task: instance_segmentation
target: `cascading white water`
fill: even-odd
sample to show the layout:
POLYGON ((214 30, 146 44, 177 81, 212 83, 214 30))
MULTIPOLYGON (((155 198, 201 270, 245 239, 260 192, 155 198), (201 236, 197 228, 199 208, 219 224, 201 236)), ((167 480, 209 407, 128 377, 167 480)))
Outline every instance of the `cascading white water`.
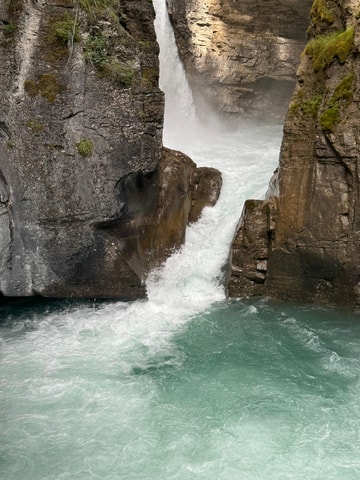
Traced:
MULTIPOLYGON (((198 125, 194 113, 190 114, 192 136, 188 130, 178 134, 190 121, 180 120, 192 106, 187 84, 168 89, 162 73, 168 104, 164 138, 167 146, 184 150, 200 165, 214 166, 223 172, 223 188, 218 204, 205 210, 199 222, 189 226, 185 246, 148 278, 149 300, 128 303, 70 304, 63 302, 0 306, 0 478, 12 480, 279 480, 355 480, 360 477, 359 440, 360 422, 355 414, 360 408, 360 323, 348 313, 329 309, 302 308, 264 302, 229 302, 225 300, 221 269, 226 260, 230 241, 245 198, 262 196, 277 159, 281 133, 281 127, 241 128, 238 132, 214 131, 198 125)), ((157 29, 166 65, 173 81, 175 54, 164 41, 172 32, 157 29)), ((155 0, 159 20, 165 21, 165 0, 155 0)))
POLYGON ((164 145, 176 148, 176 145, 183 145, 194 139, 194 132, 199 130, 199 125, 197 119, 192 93, 188 85, 184 69, 179 57, 174 35, 170 22, 166 7, 165 1, 157 0, 153 2, 156 12, 155 27, 160 48, 159 61, 160 59, 160 77, 159 84, 165 95, 164 136, 164 145))

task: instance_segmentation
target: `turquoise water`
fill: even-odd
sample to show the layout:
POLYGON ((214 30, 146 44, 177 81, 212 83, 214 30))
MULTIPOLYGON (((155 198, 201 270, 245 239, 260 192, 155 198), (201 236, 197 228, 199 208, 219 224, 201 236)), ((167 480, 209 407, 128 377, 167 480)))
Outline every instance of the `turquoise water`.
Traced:
POLYGON ((155 327, 151 336, 148 325, 139 325, 138 312, 146 307, 146 301, 129 304, 91 303, 80 304, 53 302, 1 308, 1 358, 0 367, 1 389, 0 478, 16 480, 41 479, 118 479, 135 480, 202 479, 207 480, 264 479, 358 479, 360 474, 360 380, 360 324, 358 314, 333 309, 297 306, 261 301, 250 302, 221 300, 184 322, 169 327, 169 319, 153 317, 155 327))

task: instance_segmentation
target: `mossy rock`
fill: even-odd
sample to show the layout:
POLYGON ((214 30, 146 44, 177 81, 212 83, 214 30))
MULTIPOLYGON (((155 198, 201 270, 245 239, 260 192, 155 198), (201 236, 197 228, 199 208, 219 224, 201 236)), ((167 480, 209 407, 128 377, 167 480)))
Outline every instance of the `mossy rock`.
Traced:
POLYGON ((332 24, 334 23, 335 19, 334 15, 330 8, 329 8, 327 0, 314 0, 310 13, 312 20, 315 24, 322 22, 325 22, 331 25, 332 24))
POLYGON ((344 63, 352 51, 354 42, 354 27, 349 27, 347 30, 333 33, 329 35, 316 37, 310 41, 305 49, 305 53, 311 58, 315 73, 328 67, 335 58, 338 58, 340 63, 344 63))
POLYGON ((324 132, 329 133, 333 132, 336 126, 341 119, 341 106, 346 107, 349 103, 353 97, 353 88, 355 77, 352 72, 344 77, 336 87, 333 94, 327 104, 326 108, 322 114, 320 118, 320 125, 324 132))
POLYGON ((58 78, 53 74, 49 73, 45 73, 39 78, 38 85, 38 90, 41 95, 51 103, 54 103, 56 99, 58 94, 64 90, 64 86, 60 84, 58 78))
POLYGON ((35 97, 38 93, 38 86, 36 82, 32 80, 28 79, 27 78, 24 82, 24 89, 27 94, 31 97, 35 97))

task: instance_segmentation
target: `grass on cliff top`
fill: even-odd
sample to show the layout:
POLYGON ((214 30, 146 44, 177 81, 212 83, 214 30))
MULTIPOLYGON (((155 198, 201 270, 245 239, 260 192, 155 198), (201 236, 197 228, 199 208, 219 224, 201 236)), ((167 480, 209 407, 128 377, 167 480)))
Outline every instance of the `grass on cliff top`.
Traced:
POLYGON ((329 35, 316 37, 309 42, 305 49, 305 52, 312 60, 315 73, 328 67, 335 58, 339 59, 340 63, 344 63, 352 50, 354 42, 354 27, 349 27, 347 30, 333 33, 329 35))

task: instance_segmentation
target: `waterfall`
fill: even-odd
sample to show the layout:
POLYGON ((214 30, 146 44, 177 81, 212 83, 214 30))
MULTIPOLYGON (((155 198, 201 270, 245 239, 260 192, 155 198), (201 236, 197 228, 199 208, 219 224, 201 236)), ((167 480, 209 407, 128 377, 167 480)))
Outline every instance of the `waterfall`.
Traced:
POLYGON ((156 12, 155 27, 160 50, 159 58, 160 64, 160 79, 159 84, 165 95, 164 136, 164 144, 169 147, 187 144, 194 139, 194 132, 199 131, 199 123, 197 119, 194 103, 193 96, 187 80, 184 68, 179 56, 174 34, 167 11, 165 0, 154 0, 153 4, 156 12))

